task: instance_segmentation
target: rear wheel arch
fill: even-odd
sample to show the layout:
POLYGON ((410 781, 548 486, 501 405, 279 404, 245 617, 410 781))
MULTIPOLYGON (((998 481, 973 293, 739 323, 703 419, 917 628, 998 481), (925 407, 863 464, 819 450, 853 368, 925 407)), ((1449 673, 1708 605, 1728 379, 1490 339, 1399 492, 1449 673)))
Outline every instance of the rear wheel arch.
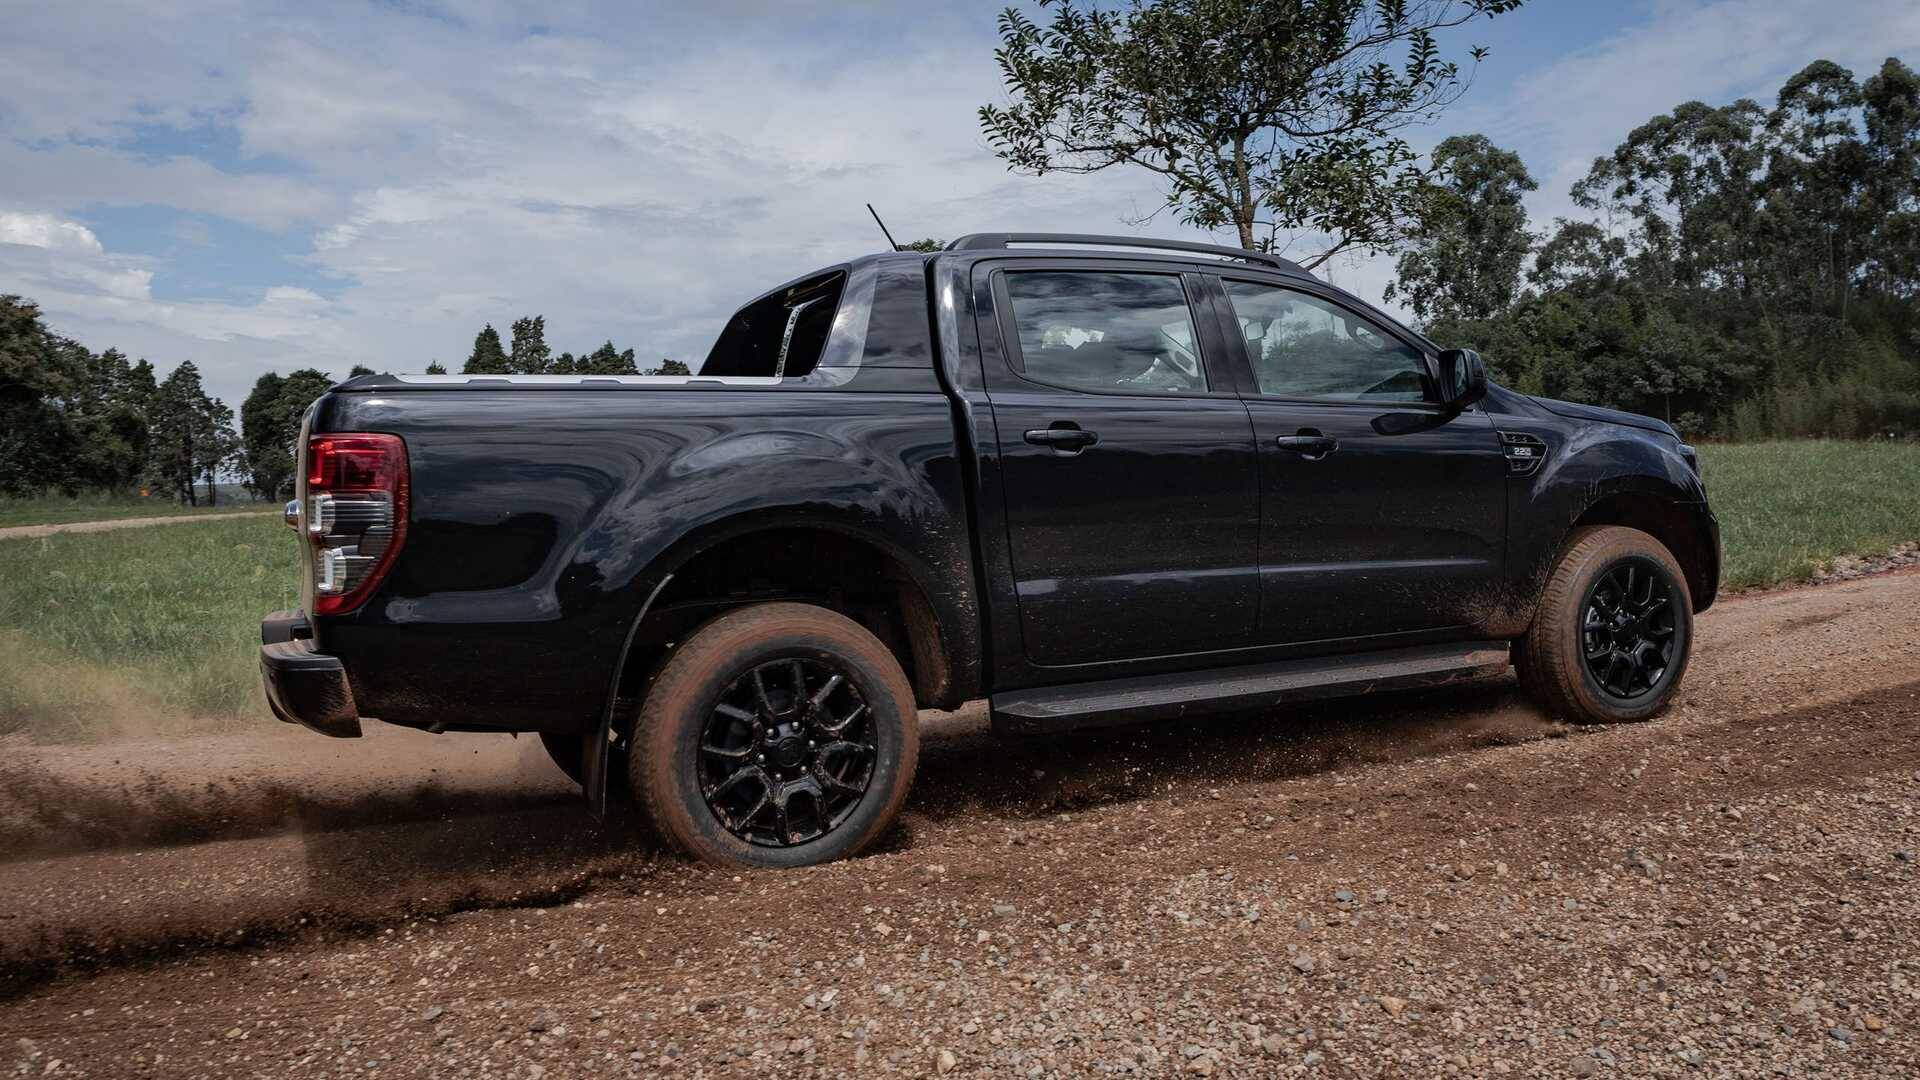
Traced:
POLYGON ((965 694, 956 682, 955 657, 925 572, 894 544, 861 530, 830 522, 759 517, 731 523, 684 540, 655 561, 649 600, 635 625, 623 660, 619 696, 638 698, 671 647, 706 622, 730 609, 784 599, 807 602, 847 616, 873 633, 893 652, 922 706, 949 707, 965 694))

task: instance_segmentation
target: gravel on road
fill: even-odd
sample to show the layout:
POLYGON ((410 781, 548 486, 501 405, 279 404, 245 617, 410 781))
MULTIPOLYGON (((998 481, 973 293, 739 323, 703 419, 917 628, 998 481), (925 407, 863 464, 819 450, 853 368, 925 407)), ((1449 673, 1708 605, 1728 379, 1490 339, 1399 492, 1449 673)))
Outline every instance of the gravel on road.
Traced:
POLYGON ((486 745, 469 769, 387 736, 263 762, 259 741, 142 751, 9 748, 7 781, 0 802, 0 916, 0 959, 12 975, 0 1013, 0 1065, 36 1075, 164 1076, 971 1075, 975 1076, 1920 1076, 1920 942, 1920 572, 1731 599, 1701 618, 1697 656, 1676 709, 1646 725, 1580 730, 1541 720, 1506 681, 1205 722, 1029 741, 995 740, 975 713, 930 718, 921 778, 902 825, 870 856, 795 872, 741 873, 682 863, 618 828, 595 828, 522 741, 486 745), (407 761, 445 769, 425 788, 409 787, 407 761), (89 786, 119 794, 98 806, 70 794, 89 786))

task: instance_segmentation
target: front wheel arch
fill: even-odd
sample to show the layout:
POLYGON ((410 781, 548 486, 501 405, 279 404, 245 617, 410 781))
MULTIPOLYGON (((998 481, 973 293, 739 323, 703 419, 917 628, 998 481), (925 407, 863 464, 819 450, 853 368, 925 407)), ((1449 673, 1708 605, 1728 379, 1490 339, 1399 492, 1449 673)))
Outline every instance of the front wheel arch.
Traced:
POLYGON ((1612 525, 1633 529, 1651 536, 1672 554, 1684 573, 1695 613, 1708 610, 1717 595, 1720 557, 1717 543, 1703 525, 1703 508, 1654 493, 1642 491, 1620 491, 1600 497, 1589 504, 1570 525, 1562 551, 1581 528, 1612 525))

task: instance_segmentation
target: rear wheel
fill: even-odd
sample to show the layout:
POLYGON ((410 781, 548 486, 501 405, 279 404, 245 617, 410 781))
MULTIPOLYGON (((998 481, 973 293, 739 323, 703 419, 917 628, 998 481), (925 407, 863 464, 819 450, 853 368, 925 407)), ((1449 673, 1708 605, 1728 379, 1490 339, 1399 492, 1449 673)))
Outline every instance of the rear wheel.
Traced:
POLYGON ((918 754, 917 716, 910 687, 897 659, 873 634, 843 615, 807 604, 769 603, 733 612, 709 622, 673 653, 648 692, 636 726, 631 763, 634 790, 643 808, 663 834, 698 859, 739 865, 779 867, 816 863, 854 854, 877 838, 894 819, 911 785, 918 754))
POLYGON ((1692 605, 1684 575, 1671 553, 1649 534, 1622 526, 1580 528, 1572 535, 1544 591, 1531 628, 1516 650, 1515 665, 1525 688, 1544 709, 1575 722, 1603 723, 1644 720, 1666 708, 1685 671, 1691 647, 1692 605))

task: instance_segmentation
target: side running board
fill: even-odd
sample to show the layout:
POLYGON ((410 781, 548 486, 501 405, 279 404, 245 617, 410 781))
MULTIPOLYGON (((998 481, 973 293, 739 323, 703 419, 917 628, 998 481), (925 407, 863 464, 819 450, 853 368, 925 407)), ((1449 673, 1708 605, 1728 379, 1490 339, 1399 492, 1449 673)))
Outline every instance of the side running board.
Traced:
POLYGON ((1036 734, 1275 706, 1290 703, 1436 685, 1501 675, 1509 665, 1509 645, 1502 640, 1400 648, 1366 653, 1037 688, 994 695, 991 700, 993 729, 1007 734, 1036 734))

